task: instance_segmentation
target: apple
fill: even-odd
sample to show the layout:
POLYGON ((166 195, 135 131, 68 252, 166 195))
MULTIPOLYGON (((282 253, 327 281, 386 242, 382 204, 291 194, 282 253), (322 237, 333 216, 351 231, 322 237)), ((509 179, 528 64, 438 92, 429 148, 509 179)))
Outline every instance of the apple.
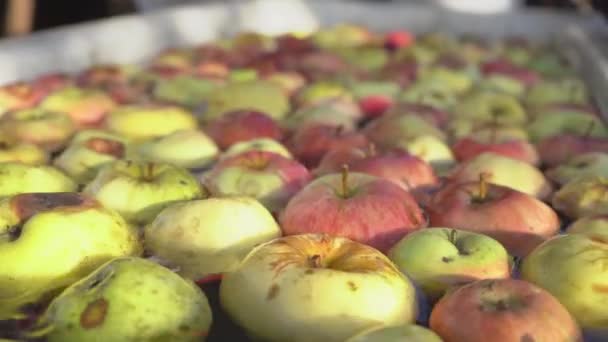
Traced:
POLYGON ((55 73, 43 74, 33 79, 30 83, 35 89, 40 90, 46 95, 50 93, 63 88, 74 84, 74 80, 72 76, 65 73, 59 72, 53 72, 55 73))
POLYGON ((74 133, 76 128, 70 116, 64 113, 48 111, 40 108, 34 108, 15 111, 6 114, 0 120, 0 132, 7 137, 14 140, 18 140, 24 143, 28 143, 37 145, 49 151, 55 151, 60 149, 64 146, 74 133))
POLYGON ((278 220, 285 235, 292 235, 310 233, 324 233, 348 238, 369 245, 382 251, 386 251, 407 234, 425 226, 426 222, 422 211, 410 193, 388 180, 361 173, 349 173, 346 167, 341 174, 330 174, 316 179, 291 198, 278 220))
POLYGON ((608 191, 608 179, 598 176, 588 176, 590 177, 578 178, 566 184, 553 195, 551 202, 554 208, 570 218, 577 219, 584 216, 608 214, 608 203, 605 199, 608 191))
POLYGON ((454 140, 465 138, 472 138, 484 142, 502 142, 512 140, 520 140, 529 141, 529 135, 525 127, 518 125, 505 125, 498 123, 494 120, 487 122, 479 122, 469 118, 454 117, 449 121, 446 128, 450 137, 454 140))
POLYGON ((483 75, 486 77, 498 76, 507 77, 520 83, 524 87, 529 87, 540 81, 540 76, 535 71, 528 68, 517 65, 505 58, 499 58, 491 60, 485 62, 480 65, 480 69, 483 75))
POLYGON ((449 181, 457 183, 478 180, 483 173, 487 181, 494 184, 506 186, 522 192, 536 197, 542 200, 549 198, 552 192, 552 187, 550 183, 544 176, 540 170, 525 162, 507 157, 491 152, 484 152, 469 160, 461 164, 452 171, 449 176, 449 181))
MULTIPOLYGON (((467 93, 473 87, 473 78, 464 67, 453 68, 449 65, 444 65, 452 63, 443 63, 442 58, 445 56, 440 56, 440 58, 433 66, 421 69, 418 76, 418 83, 438 84, 442 84, 448 88, 453 94, 460 95, 467 93)), ((459 64, 460 60, 456 63, 459 64)))
POLYGON ((582 341, 581 331, 576 321, 564 306, 548 292, 536 286, 525 281, 513 279, 484 279, 464 286, 448 294, 440 300, 431 313, 430 327, 445 341, 487 341, 489 335, 495 341, 582 341))
POLYGON ((389 50, 394 50, 406 48, 413 45, 416 37, 411 33, 407 31, 393 31, 387 33, 384 38, 384 47, 389 50))
POLYGON ((442 342, 441 338, 431 330, 418 325, 410 324, 404 324, 406 325, 384 326, 382 325, 365 330, 351 337, 344 342, 397 342, 401 341, 418 342, 442 342))
POLYGON ((77 184, 61 171, 55 167, 44 165, 29 165, 18 162, 5 162, 0 164, 0 197, 32 192, 48 193, 59 192, 69 192, 77 190, 77 184))
POLYGON ((38 329, 48 328, 44 338, 50 342, 70 342, 99 340, 120 342, 133 341, 151 342, 158 341, 193 342, 206 340, 212 321, 212 312, 205 294, 193 283, 183 279, 168 269, 145 259, 130 257, 122 257, 108 261, 86 277, 73 284, 52 301, 45 313, 37 322, 38 329))
POLYGON ((105 124, 108 130, 112 132, 133 140, 142 140, 161 137, 172 133, 179 130, 192 130, 197 129, 198 125, 197 121, 191 112, 176 106, 154 105, 128 105, 119 107, 108 114, 105 124))
POLYGON ((608 177, 608 154, 600 152, 590 152, 574 156, 566 161, 566 162, 545 171, 545 174, 548 178, 557 183, 563 185, 571 181, 579 178, 595 176, 608 177))
POLYGON ((427 81, 419 81, 408 87, 405 90, 400 97, 401 101, 418 103, 435 107, 444 110, 453 107, 457 102, 457 96, 451 88, 443 82, 434 80, 427 81))
POLYGON ((277 140, 281 140, 283 134, 278 124, 271 118, 267 115, 258 111, 250 110, 238 110, 224 114, 216 120, 210 122, 206 128, 206 132, 211 136, 221 149, 226 149, 236 143, 261 138, 269 138, 277 140))
POLYGON ((286 158, 293 158, 291 154, 287 148, 282 144, 274 139, 266 138, 257 138, 259 139, 254 139, 237 143, 231 146, 219 156, 223 159, 245 152, 254 150, 257 151, 265 151, 275 153, 280 155, 286 158))
POLYGON ((445 134, 437 127, 418 115, 412 114, 400 114, 396 113, 392 115, 384 115, 372 121, 365 126, 363 131, 370 140, 379 147, 384 148, 395 148, 398 142, 411 139, 422 136, 433 136, 443 141, 446 139, 445 134))
POLYGON ((44 165, 48 163, 50 158, 48 152, 39 147, 39 146, 27 143, 17 143, 13 144, 8 142, 0 141, 0 163, 11 162, 16 162, 28 165, 44 165))
POLYGON ((105 262, 115 257, 141 254, 141 248, 137 232, 122 219, 116 212, 105 208, 89 197, 76 193, 26 193, 0 199, 0 259, 11 261, 4 263, 0 271, 0 319, 25 318, 27 306, 49 299, 62 289, 83 277, 105 262))
POLYGON ((222 307, 235 322, 246 330, 252 338, 268 341, 343 341, 362 330, 379 324, 394 325, 413 323, 417 313, 415 288, 387 257, 371 247, 343 238, 319 234, 306 234, 279 238, 256 247, 235 270, 225 275, 220 286, 220 300, 222 307))
POLYGON ((489 183, 483 176, 478 182, 454 183, 448 185, 434 195, 427 208, 430 226, 451 227, 488 235, 502 243, 511 254, 518 256, 525 256, 534 248, 548 238, 558 233, 560 224, 557 214, 548 205, 529 195, 510 188, 489 183))
POLYGON ((4 115, 5 113, 16 110, 31 108, 35 107, 43 98, 47 93, 27 83, 23 82, 16 82, 11 84, 5 85, 0 87, 0 117, 4 115))
POLYGON ((280 228, 269 211, 256 200, 250 197, 237 197, 215 198, 178 203, 165 208, 144 230, 145 250, 172 268, 177 268, 180 275, 186 278, 196 280, 214 275, 234 271, 242 260, 255 246, 281 236, 280 228))
POLYGON ((397 149, 405 150, 412 155, 417 157, 431 165, 434 170, 439 176, 444 176, 453 167, 456 162, 450 147, 443 141, 432 135, 422 135, 409 140, 400 141, 395 144, 397 149))
POLYGON ((303 75, 295 71, 285 71, 281 72, 277 72, 273 73, 264 79, 280 87, 283 91, 286 96, 291 97, 298 93, 306 84, 306 80, 303 75))
POLYGON ((210 93, 216 88, 222 85, 220 81, 201 78, 190 75, 179 75, 168 79, 160 79, 155 85, 152 92, 152 96, 158 101, 170 104, 182 106, 193 109, 201 105, 207 100, 210 93))
POLYGON ((604 234, 608 233, 608 215, 594 215, 590 216, 585 216, 578 219, 571 223, 566 229, 567 234, 587 234, 591 235, 598 234, 604 234))
POLYGON ((423 192, 433 188, 439 184, 439 180, 430 165, 421 159, 406 152, 397 150, 382 153, 376 152, 372 145, 366 149, 357 148, 332 150, 326 154, 315 171, 315 175, 322 175, 339 172, 344 165, 348 165, 350 171, 364 173, 392 181, 404 189, 411 192, 416 196, 416 192, 423 192))
POLYGON ((330 49, 345 47, 356 47, 365 45, 373 40, 373 34, 369 29, 359 25, 346 23, 341 23, 330 27, 322 28, 313 33, 311 38, 313 43, 317 46, 323 49, 332 50, 330 49))
POLYGON ((305 165, 310 168, 314 168, 328 151, 335 149, 351 147, 365 147, 370 144, 366 136, 360 133, 346 130, 341 126, 335 126, 311 124, 300 127, 291 137, 287 144, 292 154, 305 165))
POLYGON ((526 90, 525 85, 519 80, 515 77, 497 73, 495 74, 491 74, 484 77, 478 82, 478 88, 483 91, 488 91, 504 93, 508 95, 513 96, 517 98, 522 98, 526 90))
POLYGON ((290 105, 287 97, 283 92, 281 88, 268 81, 260 80, 254 81, 230 83, 215 89, 208 95, 207 108, 203 115, 203 121, 208 122, 218 118, 224 114, 235 110, 246 109, 254 110, 265 113, 275 120, 282 119, 290 109, 290 105))
POLYGON ((331 99, 344 98, 351 99, 353 96, 346 87, 335 81, 327 81, 320 81, 314 82, 303 88, 296 96, 296 102, 298 106, 311 105, 317 104, 331 99))
POLYGON ((357 129, 357 123, 362 119, 363 114, 355 101, 351 99, 335 98, 309 105, 301 106, 282 121, 282 126, 289 131, 296 131, 301 127, 307 125, 317 125, 340 126, 349 131, 357 129))
POLYGON ((53 112, 63 112, 69 114, 78 127, 85 127, 96 126, 102 123, 107 113, 116 107, 116 103, 103 91, 92 89, 85 89, 74 86, 70 86, 58 90, 50 94, 40 103, 40 107, 45 110, 53 112))
POLYGON ((542 161, 544 165, 551 167, 566 163, 573 157, 592 152, 599 152, 608 153, 608 138, 602 138, 581 136, 570 134, 560 134, 545 139, 536 144, 536 146, 542 161))
POLYGON ((535 249, 523 262, 521 268, 521 278, 545 289, 558 299, 576 319, 585 332, 592 330, 603 331, 603 341, 608 335, 607 324, 608 314, 603 303, 608 300, 608 294, 604 286, 608 280, 608 270, 605 266, 605 261, 608 255, 608 235, 604 232, 591 232, 584 234, 566 234, 547 241, 535 249))
POLYGON ((385 115, 389 115, 398 114, 396 115, 412 114, 420 117, 424 119, 435 127, 444 128, 450 118, 451 114, 443 110, 427 105, 417 103, 401 102, 397 103, 387 111, 385 115))
POLYGON ((531 122, 527 128, 532 141, 537 142, 549 137, 561 134, 568 134, 579 135, 587 137, 599 137, 608 138, 608 131, 599 117, 583 113, 556 112, 552 112, 537 117, 531 122))
POLYGON ((311 177, 307 169, 297 161, 271 152, 251 150, 221 160, 207 173, 203 177, 203 183, 210 193, 216 196, 238 195, 254 197, 273 213, 283 208, 289 199, 308 183, 311 177))
POLYGON ((146 224, 152 221, 161 210, 175 202, 201 198, 206 194, 195 177, 185 169, 170 164, 147 162, 139 162, 127 160, 117 160, 102 167, 93 180, 85 186, 83 192, 97 199, 101 204, 118 212, 128 221, 135 224, 146 224))
POLYGON ((535 106, 553 103, 561 103, 565 102, 583 104, 587 103, 588 99, 587 90, 582 80, 575 78, 561 78, 563 79, 551 80, 544 80, 531 87, 527 93, 525 101, 530 105, 535 106))
POLYGON ((520 125, 527 122, 527 115, 523 107, 515 97, 502 93, 486 91, 477 91, 465 97, 454 109, 454 115, 461 118, 467 118, 479 122, 491 122, 502 125, 520 125))
POLYGON ((155 162, 163 162, 190 169, 197 169, 206 167, 213 163, 219 154, 219 149, 211 138, 199 130, 178 130, 168 135, 144 141, 132 148, 132 156, 135 155, 134 159, 155 162))
POLYGON ((482 234, 449 228, 427 228, 413 232, 402 239, 388 251, 388 255, 398 268, 418 285, 432 302, 438 300, 446 291, 480 279, 490 279, 509 278, 511 273, 511 262, 508 252, 499 242, 488 236, 482 234))
POLYGON ((463 138, 453 143, 452 150, 457 160, 463 162, 472 159, 485 152, 490 152, 526 162, 532 165, 537 165, 540 163, 540 159, 534 145, 524 140, 510 140, 498 142, 498 141, 483 142, 478 139, 472 138, 463 138))

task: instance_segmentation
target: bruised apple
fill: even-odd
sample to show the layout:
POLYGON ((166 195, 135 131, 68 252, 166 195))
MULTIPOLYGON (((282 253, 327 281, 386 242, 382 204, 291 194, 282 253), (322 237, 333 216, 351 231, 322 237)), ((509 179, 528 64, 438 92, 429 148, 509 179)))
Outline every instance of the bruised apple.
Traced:
POLYGON ((554 297, 548 292, 537 286, 522 280, 510 279, 487 279, 478 281, 462 287, 448 294, 439 301, 432 311, 430 322, 430 327, 446 342, 465 341, 469 342, 488 341, 488 336, 493 341, 499 342, 516 341, 573 341, 582 342, 582 336, 581 331, 577 323, 565 307, 554 297))
POLYGON ((198 124, 193 114, 186 110, 176 106, 156 105, 130 105, 119 107, 109 113, 105 124, 108 130, 112 132, 133 140, 142 140, 160 137, 181 130, 192 130, 197 128, 198 124))
POLYGON ((419 285, 431 301, 437 300, 448 290, 480 279, 509 278, 511 273, 511 264, 508 252, 499 242, 488 236, 482 234, 449 228, 425 228, 409 234, 390 249, 388 256, 404 274, 408 275, 415 283, 419 285))
POLYGON ((359 173, 351 173, 345 168, 341 174, 330 174, 319 178, 309 184, 292 198, 280 216, 280 224, 285 234, 290 235, 309 233, 324 233, 348 238, 375 247, 382 251, 386 251, 407 234, 426 225, 422 211, 410 193, 390 181, 370 175, 359 173))
POLYGON ((221 154, 220 158, 222 159, 230 157, 244 152, 251 151, 263 151, 275 153, 287 158, 293 158, 291 154, 287 148, 282 144, 274 139, 266 138, 260 138, 237 143, 233 144, 225 151, 221 154))
POLYGON ((48 151, 55 151, 63 147, 75 132, 75 126, 71 118, 67 114, 58 112, 52 112, 38 108, 10 112, 4 115, 0 121, 0 133, 6 137, 26 143, 35 144, 48 151))
POLYGON ((58 90, 47 96, 40 104, 40 108, 53 112, 63 112, 69 114, 78 127, 85 127, 96 126, 102 123, 108 112, 116 107, 116 103, 103 91, 92 89, 86 89, 73 86, 69 86, 58 90))
POLYGON ((0 319, 22 318, 28 314, 27 307, 48 299, 62 289, 83 277, 105 262, 115 257, 141 254, 141 247, 136 231, 124 221, 122 217, 112 210, 102 207, 100 203, 87 196, 76 193, 28 193, 5 198, 0 201, 0 259, 7 260, 0 269, 0 319))
POLYGON ((595 176, 608 177, 608 153, 594 152, 590 152, 575 156, 564 163, 547 170, 545 173, 549 179, 559 184, 564 185, 571 181, 580 178, 591 177, 595 176))
POLYGON ((225 275, 220 286, 220 300, 223 308, 236 323, 245 329, 252 338, 268 341, 291 341, 322 342, 343 341, 362 330, 382 324, 393 325, 413 323, 418 313, 414 287, 386 256, 371 247, 343 238, 320 234, 305 234, 279 238, 256 247, 245 259, 236 270, 225 275))
POLYGON ((532 196, 510 188, 489 183, 482 177, 479 181, 454 184, 450 184, 435 194, 427 208, 427 212, 431 226, 451 227, 488 235, 502 243, 511 254, 518 256, 525 256, 539 244, 559 231, 560 223, 557 215, 552 208, 532 196))
POLYGON ((575 219, 592 215, 608 214, 608 202, 606 198, 608 190, 608 179, 600 176, 590 176, 576 179, 568 183, 555 193, 552 199, 552 203, 555 209, 561 212, 570 218, 575 219))
POLYGON ((0 141, 0 163, 9 162, 17 162, 29 165, 43 165, 48 163, 50 158, 48 152, 36 145, 24 143, 11 143, 0 141))
POLYGON ((282 138, 282 132, 279 126, 272 118, 261 112, 250 110, 237 110, 223 115, 207 125, 206 131, 218 145, 222 149, 226 149, 236 143, 261 138, 269 138, 279 140, 282 138))
POLYGON ((429 329, 418 325, 410 324, 405 325, 387 326, 380 326, 367 329, 348 339, 346 342, 399 342, 403 341, 414 342, 442 342, 441 338, 436 333, 429 329))

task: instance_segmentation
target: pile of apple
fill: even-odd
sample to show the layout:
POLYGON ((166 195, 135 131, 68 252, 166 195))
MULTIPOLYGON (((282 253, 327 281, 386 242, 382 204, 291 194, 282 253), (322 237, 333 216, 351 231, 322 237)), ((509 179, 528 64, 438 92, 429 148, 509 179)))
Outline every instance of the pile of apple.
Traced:
POLYGON ((581 79, 551 46, 516 37, 497 41, 432 33, 415 36, 407 32, 376 33, 355 25, 343 24, 310 34, 272 37, 249 33, 199 46, 164 51, 145 66, 98 65, 75 75, 54 74, 0 87, 0 338, 53 341, 237 341, 228 334, 240 329, 248 339, 270 341, 454 341, 535 342, 581 341, 585 338, 608 339, 608 129, 597 112, 581 79), (217 322, 221 315, 229 317, 231 328, 217 322), (217 285, 219 296, 209 292, 209 284, 217 285))

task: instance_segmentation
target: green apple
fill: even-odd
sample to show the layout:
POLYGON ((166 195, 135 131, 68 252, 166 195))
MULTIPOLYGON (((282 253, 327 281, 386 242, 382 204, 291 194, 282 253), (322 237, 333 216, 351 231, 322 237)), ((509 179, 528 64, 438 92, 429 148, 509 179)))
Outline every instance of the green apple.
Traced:
POLYGON ((537 142, 552 136, 562 134, 572 134, 581 136, 600 137, 608 137, 608 131, 600 118, 595 116, 584 113, 556 112, 550 112, 545 115, 540 115, 533 120, 528 127, 529 134, 532 141, 537 142))
POLYGON ((270 212, 254 198, 236 196, 223 198, 212 198, 175 204, 164 209, 144 230, 145 249, 152 255, 160 259, 165 264, 178 269, 179 274, 186 278, 197 280, 211 275, 234 271, 247 254, 257 245, 281 236, 281 231, 270 212))
POLYGON ((455 141, 468 137, 481 141, 494 142, 503 142, 513 140, 529 140, 529 136, 527 131, 523 125, 506 125, 494 122, 480 122, 472 118, 464 117, 456 117, 451 119, 448 123, 447 131, 449 132, 451 138, 455 141))
POLYGON ((85 278, 75 283, 53 300, 44 314, 37 323, 38 336, 50 342, 108 341, 119 342, 158 342, 162 341, 181 342, 192 342, 205 340, 212 322, 212 314, 206 295, 193 283, 183 279, 168 269, 145 259, 130 257, 123 257, 114 259, 102 265, 85 278))
POLYGON ((597 234, 608 234, 608 216, 604 215, 596 215, 594 216, 585 216, 578 219, 570 224, 566 229, 568 234, 588 234, 592 235, 597 234))
POLYGON ((398 141, 397 140, 395 147, 404 149, 411 154, 421 159, 430 164, 439 175, 443 175, 457 163, 450 148, 446 143, 435 136, 429 135, 422 135, 411 139, 398 141))
POLYGON ((369 46, 371 47, 344 48, 336 50, 338 54, 347 62, 353 66, 360 69, 371 72, 381 69, 389 60, 388 52, 384 48, 369 46))
POLYGON ((187 170, 170 164, 146 162, 139 162, 127 160, 118 160, 103 167, 92 181, 84 188, 84 192, 91 195, 107 207, 117 211, 130 222, 138 224, 145 224, 151 222, 162 209, 175 202, 201 198, 206 194, 196 178, 187 170))
POLYGON ((549 179, 563 185, 575 179, 596 176, 604 177, 608 178, 608 154, 599 152, 587 152, 573 157, 566 162, 548 170, 545 173, 549 179))
POLYGON ((347 130, 355 130, 357 121, 361 119, 363 115, 359 106, 352 98, 332 98, 312 104, 302 106, 288 116, 282 121, 282 125, 288 129, 295 130, 299 127, 309 124, 318 124, 336 126, 341 126, 347 130))
POLYGON ((463 94, 470 90, 473 85, 473 78, 464 70, 455 70, 440 66, 433 66, 426 68, 422 68, 419 78, 421 82, 439 83, 444 84, 453 92, 456 94, 463 94))
POLYGON ((203 122, 209 122, 217 118, 223 114, 234 110, 247 109, 256 110, 267 114, 274 119, 279 120, 285 117, 290 108, 289 101, 287 95, 283 93, 282 89, 269 81, 258 80, 254 81, 230 83, 224 86, 216 88, 209 94, 207 104, 207 109, 203 115, 203 122))
POLYGON ((118 135, 102 130, 83 130, 76 134, 67 148, 57 156, 53 162, 55 166, 62 170, 74 180, 80 184, 85 184, 93 179, 97 174, 100 168, 107 164, 119 159, 126 157, 128 152, 127 147, 127 140, 118 135))
POLYGON ((185 106, 191 108, 195 108, 206 100, 208 95, 218 86, 217 81, 214 81, 207 79, 198 78, 191 76, 180 75, 172 78, 159 80, 153 90, 153 95, 156 99, 170 103, 185 106))
POLYGON ((281 88, 286 95, 290 97, 294 95, 299 91, 305 86, 307 82, 305 78, 299 73, 294 71, 277 71, 266 77, 267 81, 276 85, 281 88))
POLYGON ((525 94, 526 88, 524 84, 520 81, 512 77, 504 75, 498 74, 492 74, 485 77, 479 82, 477 86, 483 91, 488 91, 499 92, 504 93, 517 98, 521 98, 525 94))
POLYGON ((0 260, 6 260, 0 270, 0 319, 21 318, 27 313, 23 311, 28 305, 35 304, 52 296, 58 291, 85 276, 101 264, 115 257, 141 254, 141 248, 137 232, 122 219, 116 212, 105 208, 89 197, 76 193, 28 193, 5 198, 0 201, 0 260))
POLYGON ((421 65, 429 65, 436 61, 439 56, 439 52, 429 47, 422 44, 413 44, 411 46, 397 50, 394 57, 395 59, 400 61, 405 60, 413 60, 417 63, 421 65))
POLYGON ((442 339, 435 333, 431 330, 418 325, 408 324, 407 325, 387 326, 380 326, 367 329, 352 337, 344 342, 401 342, 405 341, 410 342, 442 342, 442 339))
POLYGON ((5 162, 0 164, 0 196, 9 196, 21 193, 34 192, 42 192, 46 193, 57 192, 69 192, 77 190, 77 184, 61 171, 55 167, 43 165, 37 166, 29 165, 18 162, 5 162))
POLYGON ((517 99, 510 95, 502 93, 487 91, 478 91, 467 96, 455 107, 454 112, 455 116, 462 118, 468 118, 477 122, 483 122, 494 123, 504 125, 519 125, 524 124, 527 120, 527 115, 523 107, 517 99))
POLYGON ((584 216, 608 214, 608 201, 605 199, 608 198, 608 178, 597 176, 589 176, 587 177, 577 178, 567 183, 553 195, 552 202, 554 208, 572 219, 576 219, 584 216))
POLYGON ((48 163, 50 158, 48 152, 47 152, 38 146, 33 144, 23 143, 9 144, 0 142, 0 163, 9 162, 17 162, 29 165, 43 165, 48 163))
POLYGON ((305 105, 314 104, 325 101, 329 99, 342 98, 352 98, 352 95, 348 89, 341 84, 335 81, 318 81, 307 86, 300 91, 297 96, 297 100, 300 105, 305 105))
POLYGON ((430 80, 432 81, 418 81, 409 87, 401 94, 400 99, 404 101, 423 104, 435 107, 441 109, 447 109, 453 106, 457 101, 457 97, 453 90, 443 82, 438 82, 430 80))
POLYGON ((267 341, 293 341, 322 342, 342 341, 365 329, 381 324, 394 325, 413 323, 417 314, 417 306, 415 288, 387 257, 376 249, 345 238, 314 234, 305 234, 279 238, 256 247, 234 271, 225 275, 220 286, 220 301, 223 308, 236 323, 245 329, 252 338, 267 341))
POLYGON ((407 113, 397 113, 389 115, 384 115, 372 121, 364 128, 364 132, 367 137, 378 146, 386 148, 396 147, 400 142, 412 140, 414 138, 424 136, 431 136, 436 138, 441 141, 445 141, 447 139, 444 133, 437 127, 419 115, 407 113))
POLYGON ((49 111, 41 108, 32 108, 11 112, 3 116, 0 122, 0 131, 2 135, 21 142, 35 144, 48 151, 56 151, 62 148, 75 132, 75 125, 70 116, 66 113, 49 111))
POLYGON ((197 121, 193 114, 186 110, 175 106, 153 105, 130 105, 117 108, 108 114, 105 125, 112 132, 133 140, 144 140, 164 136, 180 130, 196 129, 198 125, 197 121))
POLYGON ((576 78, 563 78, 565 79, 551 80, 546 80, 538 83, 532 86, 527 93, 526 100, 528 104, 533 106, 554 103, 570 103, 585 104, 588 100, 587 90, 583 81, 576 78))
POLYGON ((318 30, 310 37, 315 44, 323 49, 330 49, 350 47, 359 47, 369 42, 372 36, 371 32, 366 28, 359 25, 342 23, 331 27, 318 30))
POLYGON ((506 249, 496 240, 486 235, 448 228, 428 228, 413 232, 394 245, 388 253, 389 257, 403 273, 409 276, 424 292, 431 301, 436 301, 448 290, 480 279, 503 278, 509 278, 511 269, 510 257, 506 249))
POLYGON ((459 182, 475 181, 479 180, 481 175, 485 175, 488 182, 508 187, 541 199, 548 199, 552 192, 552 187, 541 171, 526 162, 514 159, 490 152, 484 152, 471 159, 455 168, 449 176, 450 181, 459 182))
POLYGON ((349 88, 355 98, 360 99, 369 96, 377 95, 381 95, 385 96, 389 98, 396 98, 401 89, 398 83, 394 82, 382 81, 357 81, 349 85, 349 88))
POLYGON ((116 106, 116 104, 109 95, 100 90, 94 89, 87 89, 74 86, 70 86, 59 89, 47 96, 39 105, 41 109, 53 112, 61 112, 69 114, 77 126, 83 127, 97 125, 103 121, 109 111, 113 110, 116 106))
POLYGON ((569 234, 555 237, 543 243, 524 259, 521 270, 522 278, 547 290, 561 302, 576 319, 583 329, 608 329, 608 312, 605 305, 608 301, 608 293, 606 284, 608 283, 608 268, 605 263, 608 258, 608 234, 604 232, 590 232, 586 234, 569 234))
POLYGON ((190 169, 202 168, 210 165, 216 158, 219 152, 219 149, 213 140, 200 130, 179 130, 168 135, 148 140, 141 143, 134 147, 134 152, 135 158, 146 161, 170 163, 182 167, 190 169))
POLYGON ((250 151, 265 151, 275 153, 280 155, 286 158, 293 158, 291 154, 287 148, 282 144, 274 139, 268 138, 260 138, 241 142, 232 145, 222 154, 220 158, 223 159, 239 154, 250 151))

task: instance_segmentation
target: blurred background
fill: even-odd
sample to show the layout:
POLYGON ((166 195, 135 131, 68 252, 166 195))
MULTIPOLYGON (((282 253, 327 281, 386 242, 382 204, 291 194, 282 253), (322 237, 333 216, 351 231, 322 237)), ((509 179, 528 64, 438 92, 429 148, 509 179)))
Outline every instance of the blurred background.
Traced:
MULTIPOLYGON (((26 35, 32 32, 49 28, 119 15, 153 10, 165 7, 188 3, 213 2, 208 0, 56 0, 0 0, 0 11, 3 22, 0 37, 26 35)), ((432 2, 453 10, 488 12, 493 12, 512 9, 518 6, 551 7, 565 10, 586 12, 593 11, 601 12, 605 17, 608 12, 608 1, 603 0, 448 0, 408 0, 417 3, 432 2)), ((408 1, 407 0, 343 0, 347 1, 387 2, 408 1)))

